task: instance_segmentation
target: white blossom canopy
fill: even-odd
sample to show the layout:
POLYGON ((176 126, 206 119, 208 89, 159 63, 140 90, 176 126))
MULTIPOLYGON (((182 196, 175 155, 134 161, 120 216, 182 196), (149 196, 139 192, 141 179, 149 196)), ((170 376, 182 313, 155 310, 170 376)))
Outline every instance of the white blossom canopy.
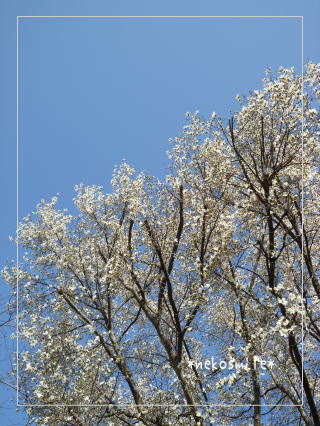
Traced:
POLYGON ((238 99, 241 110, 226 122, 214 115, 207 121, 198 113, 188 115, 188 123, 172 142, 169 172, 164 181, 139 173, 125 163, 114 171, 111 194, 105 194, 101 186, 76 186, 74 202, 79 214, 73 215, 57 208, 57 197, 44 201, 19 225, 17 241, 26 251, 19 267, 6 267, 2 274, 14 289, 18 279, 19 299, 19 376, 21 397, 24 403, 39 405, 29 409, 30 421, 41 424, 107 425, 246 424, 319 424, 320 373, 319 368, 320 319, 319 246, 319 134, 320 65, 308 63, 303 80, 290 69, 280 69, 275 79, 267 70, 263 88, 238 99))

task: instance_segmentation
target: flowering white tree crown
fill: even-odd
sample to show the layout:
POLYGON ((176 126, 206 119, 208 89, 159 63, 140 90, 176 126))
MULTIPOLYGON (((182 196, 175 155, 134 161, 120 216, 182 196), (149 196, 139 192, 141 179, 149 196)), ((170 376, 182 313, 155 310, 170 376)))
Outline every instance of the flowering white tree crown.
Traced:
POLYGON ((263 81, 263 88, 238 99, 240 110, 225 122, 215 114, 207 121, 199 113, 187 114, 188 122, 179 136, 172 140, 169 173, 163 181, 136 171, 125 162, 114 171, 111 194, 105 194, 102 187, 77 185, 74 202, 79 214, 73 216, 57 208, 57 198, 38 204, 35 212, 24 219, 18 227, 17 241, 26 251, 19 267, 4 267, 3 276, 14 287, 19 280, 19 335, 22 349, 19 355, 20 396, 25 404, 38 405, 28 410, 31 421, 41 424, 175 425, 244 424, 319 424, 320 373, 319 368, 320 319, 319 246, 319 134, 320 65, 308 63, 303 81, 293 70, 280 68, 276 77, 268 70, 263 81))

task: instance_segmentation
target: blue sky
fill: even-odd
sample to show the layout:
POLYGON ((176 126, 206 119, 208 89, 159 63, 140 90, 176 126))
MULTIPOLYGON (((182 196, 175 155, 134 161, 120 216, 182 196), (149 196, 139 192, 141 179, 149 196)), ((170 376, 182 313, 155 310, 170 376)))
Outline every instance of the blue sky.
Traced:
MULTIPOLYGON (((280 66, 294 67, 301 73, 301 20, 296 18, 32 18, 19 18, 19 210, 20 218, 33 210, 41 198, 49 199, 60 192, 60 206, 70 208, 74 185, 79 183, 104 185, 107 191, 114 166, 124 159, 138 170, 145 170, 154 175, 164 176, 167 161, 165 152, 171 148, 167 139, 177 135, 185 123, 185 112, 198 110, 206 117, 214 111, 226 118, 236 107, 235 96, 261 87, 261 79, 267 66, 275 70, 280 66)), ((2 160, 1 175, 2 194, 1 229, 2 264, 15 256, 15 246, 7 240, 15 231, 16 163, 16 15, 297 15, 304 15, 304 60, 319 62, 319 30, 320 5, 318 1, 310 0, 303 5, 301 1, 242 1, 214 2, 207 0, 196 2, 189 0, 172 2, 128 1, 93 1, 74 0, 62 1, 0 0, 1 102, 0 124, 2 160)), ((23 423, 23 417, 8 400, 11 395, 6 388, 1 388, 0 412, 7 425, 23 423)), ((1 282, 2 294, 7 291, 6 286, 1 282)))
POLYGON ((48 198, 59 192, 65 201, 70 199, 74 184, 82 182, 86 184, 108 184, 113 167, 124 159, 138 169, 146 169, 153 174, 163 174, 166 161, 165 151, 169 148, 168 138, 176 135, 185 123, 185 112, 199 110, 207 117, 214 110, 226 116, 235 105, 234 98, 238 92, 245 93, 250 89, 258 87, 266 67, 295 66, 300 72, 301 54, 301 19, 261 18, 234 19, 210 18, 19 18, 19 63, 20 147, 20 211, 22 215, 30 211, 42 197, 48 198))

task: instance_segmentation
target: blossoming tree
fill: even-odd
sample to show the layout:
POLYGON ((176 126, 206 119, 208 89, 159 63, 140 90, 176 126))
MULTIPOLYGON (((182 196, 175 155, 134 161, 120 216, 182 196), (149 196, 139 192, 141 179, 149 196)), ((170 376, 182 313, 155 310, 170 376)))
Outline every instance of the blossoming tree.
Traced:
POLYGON ((207 121, 197 113, 188 116, 188 123, 172 144, 169 173, 164 181, 137 172, 125 163, 116 169, 112 181, 113 192, 105 195, 102 187, 78 185, 74 202, 80 214, 73 216, 56 208, 57 198, 39 204, 35 213, 26 217, 19 227, 17 241, 26 251, 21 266, 3 269, 4 278, 15 288, 18 279, 19 295, 19 335, 21 342, 19 361, 20 394, 25 404, 36 405, 27 411, 35 423, 80 425, 103 424, 187 425, 244 424, 319 424, 320 379, 319 374, 320 313, 319 250, 319 128, 320 66, 308 63, 303 81, 292 69, 280 69, 276 79, 267 70, 263 89, 238 98, 241 110, 226 122, 214 115, 207 121))

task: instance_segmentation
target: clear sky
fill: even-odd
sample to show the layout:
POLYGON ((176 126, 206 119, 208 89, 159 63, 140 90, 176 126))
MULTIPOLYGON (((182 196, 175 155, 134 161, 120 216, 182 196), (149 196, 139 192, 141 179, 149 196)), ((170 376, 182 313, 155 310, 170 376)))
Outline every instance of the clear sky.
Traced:
MULTIPOLYGON (((177 135, 185 122, 185 113, 198 110, 207 118, 214 111, 226 118, 236 107, 235 96, 261 87, 261 79, 267 66, 276 71, 279 66, 293 67, 301 73, 301 19, 297 18, 19 18, 19 214, 21 218, 33 210, 41 198, 49 199, 60 192, 60 208, 71 207, 74 185, 78 183, 104 185, 107 191, 114 166, 124 159, 138 170, 145 170, 154 175, 164 176, 167 161, 165 152, 170 149, 168 139, 177 135)), ((289 15, 304 15, 304 61, 320 62, 319 39, 320 2, 313 0, 305 2, 293 0, 258 2, 253 0, 233 1, 191 0, 165 1, 51 0, 0 0, 1 103, 0 108, 2 209, 0 231, 2 262, 15 256, 15 246, 8 241, 8 236, 15 234, 16 171, 16 15, 289 15)), ((0 401, 1 423, 6 425, 23 424, 23 417, 9 400, 12 394, 2 386, 0 401)), ((1 282, 1 294, 7 294, 6 286, 1 282)))

